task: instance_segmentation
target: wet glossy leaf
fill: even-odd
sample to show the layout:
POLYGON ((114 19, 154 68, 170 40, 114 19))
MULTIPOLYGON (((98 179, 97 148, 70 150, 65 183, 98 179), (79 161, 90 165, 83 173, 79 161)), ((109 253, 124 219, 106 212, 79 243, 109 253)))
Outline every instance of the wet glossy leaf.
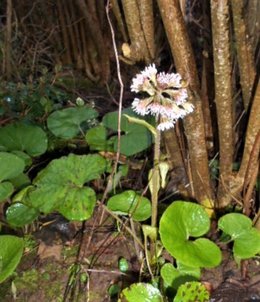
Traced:
POLYGON ((151 216, 151 204, 149 200, 147 198, 143 197, 132 190, 129 190, 122 193, 114 195, 108 200, 107 207, 112 211, 120 215, 130 215, 134 220, 139 221, 143 221, 147 219, 151 216))
POLYGON ((244 233, 252 229, 252 223, 251 219, 246 216, 242 214, 236 213, 231 213, 225 215, 219 219, 218 223, 218 227, 227 234, 230 235, 233 240, 239 237, 244 233))
POLYGON ((0 238, 0 283, 2 282, 12 274, 19 263, 23 253, 24 243, 22 239, 15 236, 5 235, 1 235, 0 238))
POLYGON ((119 270, 122 272, 127 272, 129 268, 128 261, 124 258, 120 258, 118 264, 119 270))
POLYGON ((23 151, 32 156, 38 156, 46 152, 47 148, 47 137, 45 132, 39 127, 34 125, 30 125, 22 123, 15 123, 6 126, 0 129, 0 147, 1 145, 8 151, 23 151))
POLYGON ((246 259, 250 258, 254 256, 260 252, 260 231, 252 226, 252 222, 250 218, 242 214, 236 213, 231 213, 225 215, 221 217, 218 223, 218 227, 226 234, 230 235, 232 240, 234 240, 233 250, 235 258, 246 259))
POLYGON ((185 265, 192 267, 213 267, 218 265, 221 260, 221 253, 219 247, 209 240, 204 238, 200 238, 193 241, 188 239, 191 237, 200 237, 208 232, 210 225, 209 217, 202 206, 193 203, 180 201, 175 201, 168 207, 161 217, 159 230, 162 242, 164 246, 172 256, 185 265))
POLYGON ((137 284, 133 284, 129 287, 124 289, 121 294, 120 297, 119 302, 163 302, 163 298, 159 290, 150 284, 146 283, 135 283, 137 284))
POLYGON ((49 129, 55 136, 66 139, 70 139, 78 135, 80 128, 80 124, 86 121, 93 119, 98 116, 97 111, 91 108, 85 107, 75 107, 71 108, 68 108, 60 110, 54 112, 48 117, 47 121, 47 125, 49 129))
POLYGON ((8 208, 6 212, 6 217, 7 221, 11 226, 16 227, 23 227, 24 225, 32 223, 39 215, 40 213, 37 209, 31 208, 27 206, 20 203, 15 203, 8 207, 8 208))

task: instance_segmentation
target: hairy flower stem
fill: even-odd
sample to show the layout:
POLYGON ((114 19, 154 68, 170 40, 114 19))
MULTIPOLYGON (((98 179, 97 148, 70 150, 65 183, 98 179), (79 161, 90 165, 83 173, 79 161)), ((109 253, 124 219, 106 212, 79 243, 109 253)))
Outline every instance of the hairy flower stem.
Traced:
POLYGON ((157 222, 158 202, 158 194, 160 187, 160 179, 159 170, 160 150, 160 145, 161 135, 160 131, 156 129, 156 134, 154 148, 154 165, 151 182, 152 180, 152 193, 151 191, 152 199, 152 211, 151 226, 153 227, 157 227, 157 222))
POLYGON ((152 170, 151 184, 151 194, 152 206, 151 227, 154 229, 153 236, 150 236, 150 259, 148 265, 153 267, 157 262, 156 242, 157 240, 157 224, 158 202, 158 194, 160 187, 160 173, 159 169, 160 151, 160 141, 161 137, 160 130, 156 129, 156 132, 154 148, 154 166, 152 170))

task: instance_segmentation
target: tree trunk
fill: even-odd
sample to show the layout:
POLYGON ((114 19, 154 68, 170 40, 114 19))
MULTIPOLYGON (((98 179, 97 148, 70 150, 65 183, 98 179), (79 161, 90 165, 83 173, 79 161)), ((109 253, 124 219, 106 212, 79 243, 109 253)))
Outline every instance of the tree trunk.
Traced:
POLYGON ((233 133, 232 110, 232 80, 231 76, 232 72, 231 62, 230 47, 229 25, 230 24, 228 0, 211 0, 211 16, 212 24, 213 46, 214 67, 215 85, 215 99, 217 111, 218 128, 219 136, 219 167, 220 173, 219 177, 218 198, 219 207, 225 207, 231 200, 223 199, 222 198, 229 190, 229 184, 232 172, 233 158, 233 133))
POLYGON ((194 190, 194 197, 201 203, 208 203, 207 200, 212 200, 213 195, 210 183, 205 135, 200 93, 200 88, 194 56, 187 32, 178 0, 157 0, 160 11, 177 70, 188 83, 189 101, 192 102, 195 107, 194 112, 186 117, 184 121, 185 132, 187 137, 189 150, 193 186, 194 190))

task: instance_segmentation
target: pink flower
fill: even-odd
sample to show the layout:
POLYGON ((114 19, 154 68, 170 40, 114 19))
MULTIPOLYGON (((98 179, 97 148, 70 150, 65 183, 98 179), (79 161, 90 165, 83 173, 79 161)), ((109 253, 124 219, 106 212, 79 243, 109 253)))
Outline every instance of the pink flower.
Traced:
POLYGON ((162 87, 167 88, 167 87, 182 88, 181 80, 182 81, 180 74, 176 73, 177 74, 173 73, 169 74, 169 73, 162 72, 158 74, 157 77, 158 84, 162 87))
POLYGON ((135 112, 143 116, 150 114, 156 116, 159 120, 158 129, 162 131, 172 128, 177 120, 184 117, 193 111, 194 107, 192 104, 187 101, 188 97, 187 89, 183 87, 181 75, 177 73, 169 73, 161 72, 159 75, 154 63, 148 66, 132 80, 131 91, 138 93, 139 92, 146 92, 150 96, 143 99, 135 98, 132 104, 132 107, 135 112))

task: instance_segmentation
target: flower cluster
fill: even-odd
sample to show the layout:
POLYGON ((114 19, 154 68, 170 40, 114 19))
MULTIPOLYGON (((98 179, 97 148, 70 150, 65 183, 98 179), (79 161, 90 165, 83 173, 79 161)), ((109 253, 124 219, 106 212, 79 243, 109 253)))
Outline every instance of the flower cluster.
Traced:
POLYGON ((181 76, 177 73, 170 73, 158 72, 154 64, 147 67, 132 80, 131 91, 138 93, 141 92, 145 92, 148 96, 142 99, 138 98, 135 98, 132 104, 133 110, 137 113, 144 116, 150 114, 156 116, 158 121, 157 129, 161 131, 167 130, 174 127, 174 125, 179 118, 182 118, 193 111, 194 108, 192 104, 187 101, 188 96, 187 89, 183 87, 181 76))

